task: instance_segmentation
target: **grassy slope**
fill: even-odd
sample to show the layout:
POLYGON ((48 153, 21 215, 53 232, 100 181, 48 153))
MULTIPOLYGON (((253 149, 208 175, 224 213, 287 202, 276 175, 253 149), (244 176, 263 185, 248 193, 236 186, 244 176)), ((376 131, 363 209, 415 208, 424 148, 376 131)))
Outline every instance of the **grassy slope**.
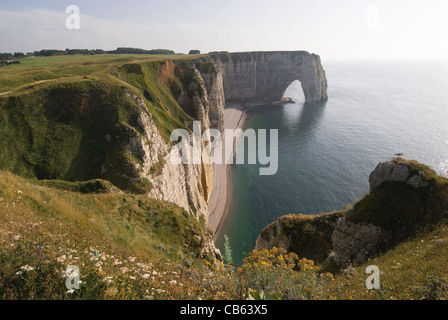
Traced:
MULTIPOLYGON (((6 172, 0 172, 0 299, 24 297, 29 298, 64 298, 66 290, 60 272, 69 264, 69 259, 56 263, 60 257, 72 255, 71 263, 77 265, 89 283, 81 297, 106 298, 105 288, 101 281, 110 276, 117 280, 116 286, 123 286, 135 277, 140 281, 144 273, 179 272, 179 268, 185 267, 194 270, 201 267, 200 252, 203 241, 212 238, 205 226, 191 217, 182 209, 172 204, 143 197, 124 194, 83 194, 60 189, 41 186, 42 182, 32 182, 6 172), (25 265, 31 266, 35 269, 32 273, 16 274, 25 265), (137 266, 137 261, 153 268, 137 266), (31 275, 39 275, 40 279, 30 279, 31 275), (39 291, 40 286, 46 286, 46 290, 39 291), (94 265, 102 261, 101 268, 94 265), (89 293, 94 288, 99 291, 89 293), (108 258, 101 259, 101 254, 108 258), (122 270, 125 266, 129 271, 122 270)), ((178 288, 170 293, 160 294, 158 298, 170 298, 169 294, 179 294, 175 298, 180 298, 190 290, 192 295, 195 288, 178 288)), ((147 283, 153 287, 157 285, 163 287, 162 279, 167 284, 173 279, 180 279, 172 274, 147 283)), ((132 292, 142 298, 144 293, 140 283, 136 282, 132 292)), ((186 278, 182 281, 194 281, 186 278)))
POLYGON ((446 270, 448 263, 448 226, 439 224, 431 233, 423 232, 416 237, 401 244, 389 251, 360 266, 351 268, 345 273, 336 274, 330 288, 330 295, 332 299, 368 299, 400 300, 441 299, 448 299, 448 278, 446 270), (381 290, 366 290, 365 281, 369 275, 365 274, 366 268, 371 265, 377 265, 381 272, 380 276, 381 290))
POLYGON ((140 193, 146 192, 150 186, 135 178, 134 165, 142 160, 130 156, 123 148, 131 136, 141 131, 137 121, 138 113, 149 111, 163 138, 168 142, 171 131, 177 128, 186 128, 186 122, 193 120, 179 105, 173 96, 172 89, 184 91, 182 83, 174 72, 175 65, 159 59, 191 59, 191 57, 173 56, 142 56, 136 57, 127 55, 117 56, 103 55, 105 56, 83 56, 57 57, 25 59, 24 64, 0 69, 0 137, 6 143, 0 144, 0 168, 14 172, 23 176, 43 179, 86 180, 100 178, 108 180, 124 190, 140 193), (125 94, 124 88, 130 90, 146 103, 148 110, 143 110, 125 94), (128 177, 123 178, 121 172, 125 167, 128 177), (103 166, 107 168, 107 172, 103 175, 101 173, 103 166), (112 141, 105 141, 108 135, 112 141))

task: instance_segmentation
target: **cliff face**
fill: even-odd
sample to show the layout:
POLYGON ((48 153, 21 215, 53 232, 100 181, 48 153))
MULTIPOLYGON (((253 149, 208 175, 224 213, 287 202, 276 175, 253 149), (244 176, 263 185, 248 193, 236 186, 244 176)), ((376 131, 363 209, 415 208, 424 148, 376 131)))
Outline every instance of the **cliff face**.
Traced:
POLYGON ((223 66, 221 61, 217 60, 213 65, 215 67, 211 70, 204 70, 200 73, 204 83, 207 93, 209 105, 209 111, 208 115, 210 123, 210 128, 216 129, 222 132, 223 128, 223 116, 225 104, 225 96, 223 74, 223 66))
POLYGON ((448 218, 448 179, 439 176, 431 169, 414 161, 399 158, 379 164, 370 176, 370 193, 359 201, 352 207, 333 213, 309 217, 303 215, 282 217, 264 229, 257 240, 257 249, 264 249, 279 246, 303 256, 323 262, 326 256, 342 268, 347 263, 362 264, 370 258, 387 250, 406 240, 416 236, 422 230, 428 230, 438 223, 448 218))
POLYGON ((212 55, 213 59, 222 65, 225 99, 230 102, 249 104, 263 104, 282 100, 284 92, 293 81, 298 80, 301 82, 306 101, 308 103, 314 103, 324 101, 328 99, 327 90, 327 82, 326 75, 319 56, 303 51, 296 51, 294 52, 261 52, 218 54, 212 55))
MULTIPOLYGON (((206 221, 209 215, 207 204, 213 182, 213 173, 212 166, 204 163, 187 165, 173 163, 170 154, 171 146, 164 141, 153 121, 150 113, 141 112, 138 119, 144 134, 136 134, 129 142, 127 149, 132 155, 143 160, 135 166, 140 179, 149 183, 151 187, 148 193, 149 197, 174 203, 183 208, 192 215, 198 219, 202 216, 206 221)), ((194 81, 188 82, 186 90, 179 93, 177 99, 182 107, 196 120, 202 123, 202 132, 210 128, 209 112, 210 106, 205 85, 198 70, 193 69, 194 81), (187 92, 195 92, 190 97, 187 92)), ((147 110, 146 103, 128 90, 128 94, 142 110, 147 110)), ((186 124, 192 127, 192 120, 186 124)), ((172 64, 170 68, 176 68, 172 64)))
POLYGON ((288 251, 297 253, 301 257, 313 260, 318 263, 322 262, 327 258, 328 254, 332 249, 332 241, 331 236, 334 229, 339 218, 343 217, 343 211, 333 213, 314 216, 304 215, 289 215, 281 217, 275 222, 263 229, 256 241, 256 250, 269 249, 275 247, 284 249, 288 251))

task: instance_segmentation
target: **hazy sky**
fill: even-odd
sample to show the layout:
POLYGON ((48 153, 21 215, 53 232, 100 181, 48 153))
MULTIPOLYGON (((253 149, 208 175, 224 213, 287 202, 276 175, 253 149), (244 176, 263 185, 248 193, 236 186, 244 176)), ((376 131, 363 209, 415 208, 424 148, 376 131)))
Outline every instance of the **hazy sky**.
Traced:
POLYGON ((186 53, 191 49, 198 49, 202 51, 305 50, 316 53, 327 59, 433 59, 448 58, 448 0, 442 0, 338 0, 225 0, 221 1, 213 0, 129 0, 111 1, 95 0, 46 1, 26 0, 8 1, 0 0, 0 52, 25 52, 44 49, 87 48, 114 49, 118 47, 135 47, 147 49, 164 48, 186 53), (77 5, 80 10, 80 30, 70 30, 66 29, 66 20, 69 15, 65 12, 68 5, 77 5))

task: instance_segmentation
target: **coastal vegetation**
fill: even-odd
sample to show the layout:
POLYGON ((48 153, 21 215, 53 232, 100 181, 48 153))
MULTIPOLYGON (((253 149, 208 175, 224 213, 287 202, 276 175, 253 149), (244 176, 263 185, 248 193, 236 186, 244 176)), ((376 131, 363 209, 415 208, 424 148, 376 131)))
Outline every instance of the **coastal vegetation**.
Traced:
POLYGON ((448 261, 448 227, 444 224, 435 225, 432 232, 423 232, 361 265, 351 266, 332 274, 311 260, 282 249, 256 250, 249 255, 239 269, 218 261, 199 258, 198 237, 211 237, 206 227, 177 206, 143 197, 113 192, 91 193, 77 192, 78 186, 66 187, 25 179, 7 172, 0 172, 0 299, 211 299, 445 299, 448 290, 445 266, 448 261), (377 265, 381 271, 381 289, 368 291, 365 286, 367 265, 377 265), (67 266, 79 266, 80 290, 67 289, 67 266))

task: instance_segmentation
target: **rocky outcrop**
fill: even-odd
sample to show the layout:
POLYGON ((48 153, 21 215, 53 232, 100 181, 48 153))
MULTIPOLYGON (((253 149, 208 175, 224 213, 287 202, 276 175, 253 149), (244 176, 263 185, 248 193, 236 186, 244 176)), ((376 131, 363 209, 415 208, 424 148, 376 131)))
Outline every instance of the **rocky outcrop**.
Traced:
POLYGON ((332 249, 332 242, 331 235, 339 218, 343 216, 344 211, 336 212, 311 216, 309 215, 289 215, 281 217, 270 225, 263 229, 256 241, 256 250, 269 249, 275 247, 280 248, 297 253, 301 257, 305 257, 313 260, 317 262, 322 262, 325 260, 332 249))
POLYGON ((415 188, 427 187, 429 183, 426 179, 424 172, 420 171, 412 174, 408 162, 404 161, 400 162, 396 161, 381 162, 371 174, 369 179, 370 185, 370 190, 372 191, 386 181, 390 181, 407 183, 415 188))
POLYGON ((305 51, 294 51, 292 52, 271 52, 225 53, 212 55, 213 59, 222 66, 223 81, 225 97, 227 101, 245 104, 264 104, 282 100, 284 92, 291 83, 296 80, 300 80, 305 97, 306 103, 317 103, 328 99, 327 90, 327 82, 326 75, 319 56, 305 51))
POLYGON ((368 224, 356 224, 349 221, 345 218, 340 218, 337 222, 334 232, 332 234, 332 238, 334 254, 333 258, 337 265, 342 266, 348 262, 358 263, 364 263, 378 251, 379 244, 383 239, 381 229, 370 223, 368 224))
POLYGON ((442 220, 448 218, 447 179, 439 176, 431 169, 414 161, 401 158, 396 158, 390 161, 380 163, 370 175, 370 192, 353 206, 349 206, 342 211, 314 217, 294 216, 288 216, 282 217, 272 224, 264 229, 257 240, 257 249, 265 249, 278 246, 306 257, 327 263, 333 261, 340 267, 345 267, 348 263, 355 264, 361 264, 366 262, 371 258, 418 234, 422 230, 428 230, 442 220), (322 247, 327 252, 332 251, 327 259, 322 259, 322 247), (319 238, 315 236, 319 233, 325 234, 319 238))

